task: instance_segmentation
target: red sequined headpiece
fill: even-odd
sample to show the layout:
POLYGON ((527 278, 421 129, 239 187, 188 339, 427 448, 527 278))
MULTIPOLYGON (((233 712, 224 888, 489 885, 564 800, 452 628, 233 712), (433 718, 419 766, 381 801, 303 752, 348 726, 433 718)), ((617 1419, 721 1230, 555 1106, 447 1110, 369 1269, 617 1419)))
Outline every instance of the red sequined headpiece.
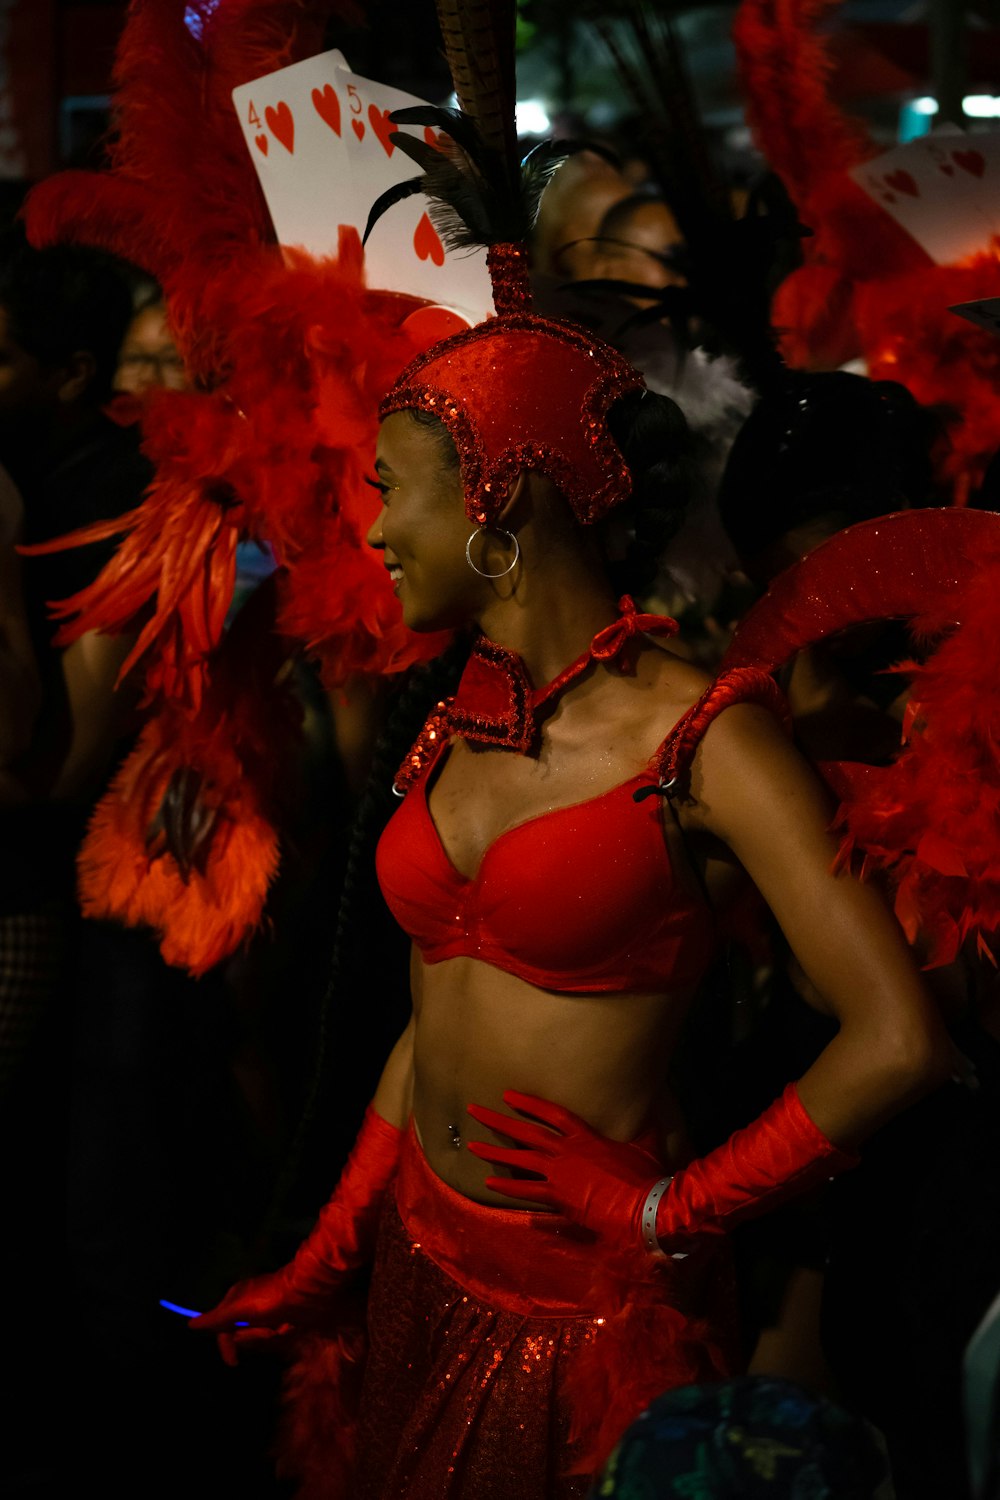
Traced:
POLYGON ((420 409, 440 417, 458 449, 469 518, 480 525, 495 521, 510 483, 522 469, 542 472, 556 484, 582 524, 594 523, 631 494, 631 475, 605 421, 610 407, 624 394, 645 389, 641 375, 615 349, 580 326, 531 314, 524 245, 495 243, 487 253, 498 316, 444 340, 411 362, 382 402, 380 417, 405 409, 420 409))

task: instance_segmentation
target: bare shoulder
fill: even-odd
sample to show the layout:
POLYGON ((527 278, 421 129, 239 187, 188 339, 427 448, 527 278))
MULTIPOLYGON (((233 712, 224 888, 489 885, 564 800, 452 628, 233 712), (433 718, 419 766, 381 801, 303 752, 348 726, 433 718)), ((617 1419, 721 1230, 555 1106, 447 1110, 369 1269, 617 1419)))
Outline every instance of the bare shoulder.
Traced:
POLYGON ((689 779, 690 815, 715 832, 723 834, 734 824, 743 822, 757 810, 770 809, 772 814, 797 803, 828 820, 830 809, 828 793, 816 773, 796 748, 780 722, 768 708, 753 702, 737 702, 724 709, 708 726, 692 760, 689 779))
POLYGON ((712 679, 704 670, 674 653, 663 643, 654 640, 649 643, 652 649, 643 650, 637 659, 634 676, 648 706, 649 721, 661 726, 663 735, 694 705, 710 686, 712 679))

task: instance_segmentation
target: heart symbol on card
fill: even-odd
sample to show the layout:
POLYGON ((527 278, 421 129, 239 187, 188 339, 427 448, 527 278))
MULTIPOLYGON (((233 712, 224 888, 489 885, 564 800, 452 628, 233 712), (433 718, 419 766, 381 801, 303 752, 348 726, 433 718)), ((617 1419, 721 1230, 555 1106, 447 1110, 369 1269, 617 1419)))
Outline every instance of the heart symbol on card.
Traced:
POLYGON ((363 139, 365 132, 365 125, 359 120, 353 119, 351 120, 352 128, 359 142, 363 139))
POLYGON ((952 159, 962 170, 978 178, 984 175, 986 163, 984 157, 979 151, 970 149, 962 151, 955 150, 951 153, 952 159))
POLYGON ((414 250, 420 260, 424 261, 430 259, 433 264, 440 267, 444 264, 445 256, 443 245, 426 212, 424 211, 414 233, 413 240, 414 250))
POLYGON ((285 101, 280 101, 275 109, 268 105, 265 110, 265 120, 268 127, 277 140, 288 150, 290 154, 294 153, 294 118, 291 110, 285 101))
POLYGON ((322 90, 314 88, 311 94, 312 102, 316 111, 324 121, 339 137, 341 133, 341 109, 339 97, 331 84, 327 83, 322 90))
POLYGON ((396 147, 389 138, 396 128, 390 119, 390 110, 380 110, 376 105, 370 104, 368 112, 369 123, 377 136, 387 156, 391 156, 396 147))
POLYGON ((915 180, 910 173, 902 169, 898 169, 894 172, 885 176, 885 182, 887 186, 897 191, 915 197, 921 197, 920 190, 915 180))
POLYGON ((268 137, 264 134, 257 134, 255 137, 255 143, 260 151, 266 156, 269 149, 269 142, 268 137))
POLYGON ((445 133, 441 133, 435 132, 432 126, 426 126, 424 130, 424 139, 427 144, 438 151, 445 152, 449 138, 445 133))

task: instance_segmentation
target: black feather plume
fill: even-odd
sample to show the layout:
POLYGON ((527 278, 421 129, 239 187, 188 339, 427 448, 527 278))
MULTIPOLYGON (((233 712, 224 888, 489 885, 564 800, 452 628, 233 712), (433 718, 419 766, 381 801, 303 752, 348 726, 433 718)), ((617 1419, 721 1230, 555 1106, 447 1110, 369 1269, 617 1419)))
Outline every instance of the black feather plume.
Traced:
POLYGON ((372 206, 365 232, 365 241, 377 221, 390 207, 417 192, 427 195, 429 216, 446 249, 453 250, 528 241, 543 190, 557 167, 579 147, 567 142, 545 142, 531 150, 520 164, 485 143, 474 121, 462 112, 428 105, 394 111, 390 116, 392 124, 428 127, 447 139, 436 146, 419 137, 397 132, 389 139, 421 168, 421 175, 397 185, 380 196, 372 206))

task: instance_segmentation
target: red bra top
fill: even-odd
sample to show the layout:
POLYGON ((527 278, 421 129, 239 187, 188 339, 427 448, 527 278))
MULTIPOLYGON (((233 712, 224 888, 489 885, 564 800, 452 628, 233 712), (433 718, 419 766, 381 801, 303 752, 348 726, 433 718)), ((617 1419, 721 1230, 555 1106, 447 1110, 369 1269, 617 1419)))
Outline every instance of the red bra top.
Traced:
POLYGON ((376 859, 379 882, 390 910, 429 964, 464 955, 489 963, 542 989, 568 993, 657 992, 697 983, 711 961, 714 923, 706 901, 678 883, 667 852, 657 791, 669 796, 683 780, 698 743, 716 714, 733 702, 754 700, 787 717, 786 704, 769 673, 742 667, 721 675, 679 722, 641 773, 597 796, 528 819, 506 830, 487 848, 472 879, 457 870, 446 853, 430 813, 426 792, 430 775, 453 736, 529 753, 537 737, 540 711, 595 660, 615 660, 628 638, 641 631, 676 629, 666 618, 637 614, 631 600, 621 600, 622 618, 596 637, 589 650, 545 689, 533 692, 519 657, 482 638, 476 645, 455 698, 437 705, 396 779, 409 793, 381 836, 376 859))

